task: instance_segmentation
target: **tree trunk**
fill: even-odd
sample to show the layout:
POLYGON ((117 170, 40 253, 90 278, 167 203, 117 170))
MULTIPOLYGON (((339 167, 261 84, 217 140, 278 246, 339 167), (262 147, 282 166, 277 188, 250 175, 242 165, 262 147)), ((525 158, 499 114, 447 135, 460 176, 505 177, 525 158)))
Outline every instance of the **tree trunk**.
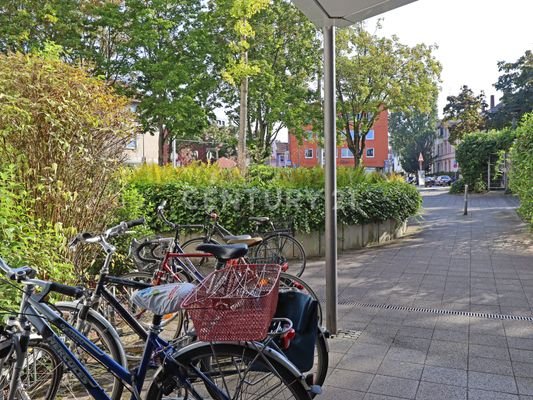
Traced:
MULTIPOLYGON (((238 149, 237 159, 238 167, 243 175, 246 171, 246 138, 247 116, 247 108, 248 86, 248 78, 246 77, 242 79, 240 89, 240 109, 239 126, 238 149)), ((247 51, 242 54, 245 63, 247 63, 247 51)))
POLYGON ((159 133, 158 144, 158 164, 161 166, 165 165, 164 148, 166 140, 166 129, 161 125, 159 125, 158 129, 159 133))

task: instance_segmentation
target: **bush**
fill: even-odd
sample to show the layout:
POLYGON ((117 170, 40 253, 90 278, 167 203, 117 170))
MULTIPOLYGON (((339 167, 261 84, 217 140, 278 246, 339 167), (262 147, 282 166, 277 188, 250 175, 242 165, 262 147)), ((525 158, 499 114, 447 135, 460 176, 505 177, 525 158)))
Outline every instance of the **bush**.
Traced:
POLYGON ((456 148, 456 158, 461 168, 461 173, 466 184, 478 191, 480 191, 485 183, 483 180, 483 175, 487 169, 487 164, 491 155, 498 154, 509 149, 513 142, 515 135, 514 131, 507 129, 500 131, 478 132, 467 134, 456 148))
MULTIPOLYGON (((163 184, 177 182, 185 183, 195 186, 218 186, 223 187, 239 185, 243 187, 283 188, 299 189, 304 188, 323 189, 325 181, 324 169, 319 167, 309 168, 278 168, 265 165, 254 165, 249 168, 247 176, 243 177, 237 168, 229 169, 220 168, 215 164, 203 164, 198 162, 188 166, 175 168, 169 165, 162 167, 154 164, 142 166, 131 171, 129 180, 136 184, 163 184)), ((390 180, 398 180, 398 176, 392 175, 388 177, 380 173, 365 173, 364 168, 341 167, 337 168, 337 187, 352 187, 361 183, 375 183, 390 180)))
POLYGON ((455 194, 460 193, 464 193, 465 185, 465 183, 463 179, 461 178, 452 183, 452 184, 450 187, 449 193, 455 194))
MULTIPOLYGON (((61 224, 52 224, 35 218, 32 214, 34 202, 16 178, 16 168, 12 165, 5 165, 0 167, 0 257, 13 267, 28 265, 38 270, 40 277, 44 279, 53 279, 66 283, 74 281, 73 265, 66 261, 65 246, 67 233, 61 224)), ((18 293, 12 286, 0 285, 2 292, 0 299, 0 306, 13 306, 18 293)))
MULTIPOLYGON (((177 223, 188 224, 204 223, 206 212, 215 209, 220 213, 222 224, 231 231, 235 233, 252 231, 252 227, 247 218, 251 216, 266 215, 277 221, 292 221, 296 230, 304 232, 323 229, 325 213, 324 208, 324 189, 265 188, 259 187, 227 186, 197 187, 186 183, 178 182, 162 184, 148 184, 144 182, 134 184, 135 188, 141 193, 146 203, 145 215, 154 215, 155 206, 163 200, 168 200, 169 219, 177 223)), ((338 215, 339 223, 354 224, 383 221, 389 219, 403 221, 417 212, 421 204, 421 199, 415 187, 399 182, 382 182, 378 183, 362 183, 353 187, 345 187, 338 190, 338 215)), ((153 220, 153 225, 156 230, 166 229, 153 220)))
POLYGON ((0 155, 2 161, 16 166, 17 178, 33 200, 32 212, 36 218, 53 224, 61 223, 66 227, 74 227, 81 231, 101 228, 116 206, 118 198, 115 173, 125 156, 124 148, 126 143, 133 136, 135 127, 128 100, 115 95, 113 91, 104 81, 92 78, 83 70, 68 65, 56 59, 39 57, 32 55, 13 54, 0 56, 0 155))
POLYGON ((510 184, 512 191, 518 195, 520 199, 520 207, 518 211, 523 218, 533 227, 533 112, 525 115, 517 129, 516 141, 511 150, 511 161, 510 184))

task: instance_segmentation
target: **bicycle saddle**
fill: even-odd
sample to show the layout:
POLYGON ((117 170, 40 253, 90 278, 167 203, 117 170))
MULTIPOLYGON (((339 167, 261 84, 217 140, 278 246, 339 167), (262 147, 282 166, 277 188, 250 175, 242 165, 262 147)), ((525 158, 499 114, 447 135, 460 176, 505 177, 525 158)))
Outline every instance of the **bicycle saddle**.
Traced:
POLYGON ((248 245, 244 244, 222 245, 205 243, 196 247, 196 250, 201 251, 212 254, 220 261, 225 261, 237 258, 242 257, 247 254, 248 249, 248 245))
POLYGON ((270 221, 270 218, 268 217, 249 217, 249 220, 252 221, 262 224, 262 223, 266 223, 270 221))
POLYGON ((225 241, 229 244, 245 244, 249 247, 252 247, 262 243, 263 239, 260 237, 251 237, 253 238, 241 239, 230 239, 225 241))
POLYGON ((138 290, 131 295, 131 299, 134 304, 138 306, 151 311, 157 315, 163 315, 173 313, 181 309, 181 304, 186 297, 196 288, 194 284, 183 282, 178 283, 174 283, 149 287, 144 289, 138 290))

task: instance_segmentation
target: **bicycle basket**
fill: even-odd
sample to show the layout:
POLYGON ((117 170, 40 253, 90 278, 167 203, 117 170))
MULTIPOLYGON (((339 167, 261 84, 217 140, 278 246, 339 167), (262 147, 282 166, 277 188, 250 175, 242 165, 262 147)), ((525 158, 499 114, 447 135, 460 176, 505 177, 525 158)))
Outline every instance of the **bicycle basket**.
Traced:
MULTIPOLYGON (((283 273, 288 269, 288 264, 287 259, 277 254, 273 254, 269 256, 265 256, 265 252, 261 252, 260 256, 256 255, 246 256, 246 262, 253 264, 259 264, 257 265, 263 264, 278 265, 283 273)), ((274 253, 271 250, 270 253, 274 253)))
POLYGON ((211 273, 199 285, 182 303, 182 308, 186 309, 193 322, 198 338, 203 341, 239 341, 260 340, 266 337, 271 321, 276 309, 278 297, 280 267, 276 265, 243 264, 228 267, 211 273))

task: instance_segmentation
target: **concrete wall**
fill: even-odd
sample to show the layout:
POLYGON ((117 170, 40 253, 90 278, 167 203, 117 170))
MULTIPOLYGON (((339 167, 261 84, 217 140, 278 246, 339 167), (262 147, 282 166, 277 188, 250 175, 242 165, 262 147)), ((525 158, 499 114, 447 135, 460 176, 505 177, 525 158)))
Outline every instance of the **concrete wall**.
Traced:
MULTIPOLYGON (((337 234, 338 238, 337 242, 339 253, 345 250, 359 249, 368 245, 386 242, 403 236, 407 228, 406 222, 400 223, 394 220, 388 220, 384 222, 360 225, 339 225, 337 234)), ((308 257, 321 256, 325 256, 325 239, 323 230, 309 233, 297 233, 296 237, 302 244, 308 257)))

